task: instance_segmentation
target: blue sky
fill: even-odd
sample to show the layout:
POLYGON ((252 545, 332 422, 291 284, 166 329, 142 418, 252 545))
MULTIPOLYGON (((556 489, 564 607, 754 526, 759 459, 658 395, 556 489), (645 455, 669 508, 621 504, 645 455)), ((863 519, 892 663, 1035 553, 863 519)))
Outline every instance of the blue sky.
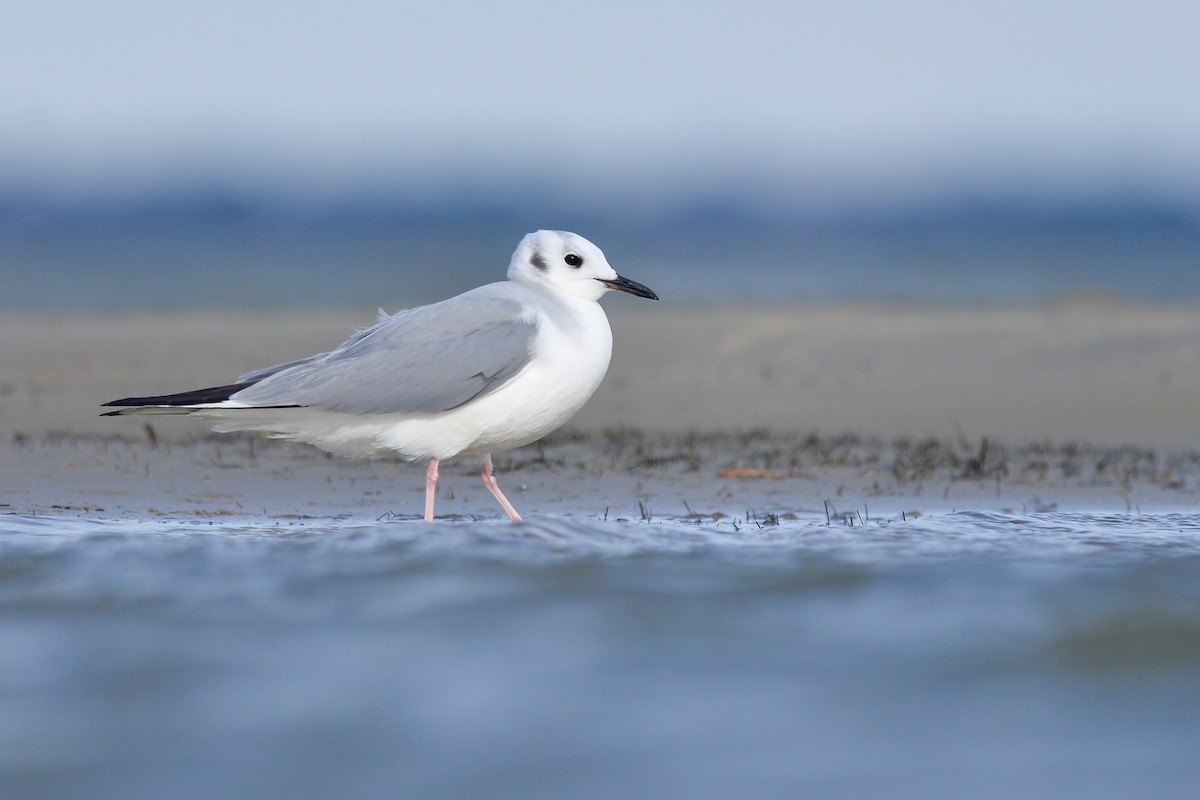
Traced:
POLYGON ((10 5, 0 35, 0 178, 14 185, 88 190, 113 185, 135 190, 185 178, 247 186, 344 188, 517 180, 581 199, 676 191, 705 181, 758 187, 806 184, 852 195, 919 191, 964 178, 998 185, 1032 178, 1071 190, 1124 182, 1192 196, 1200 186, 1199 3, 1158 0, 1136 2, 753 2, 460 3, 124 2, 50 2, 10 5))

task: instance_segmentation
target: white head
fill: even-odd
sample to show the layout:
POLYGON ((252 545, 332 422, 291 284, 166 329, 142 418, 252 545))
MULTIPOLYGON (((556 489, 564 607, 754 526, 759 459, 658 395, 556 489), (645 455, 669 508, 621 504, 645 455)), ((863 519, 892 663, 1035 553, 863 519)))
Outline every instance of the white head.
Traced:
POLYGON ((569 232, 541 230, 524 236, 513 255, 508 272, 508 279, 518 282, 546 286, 560 293, 595 301, 608 291, 613 289, 652 299, 658 299, 654 292, 642 285, 621 277, 608 263, 601 249, 581 236, 569 232))

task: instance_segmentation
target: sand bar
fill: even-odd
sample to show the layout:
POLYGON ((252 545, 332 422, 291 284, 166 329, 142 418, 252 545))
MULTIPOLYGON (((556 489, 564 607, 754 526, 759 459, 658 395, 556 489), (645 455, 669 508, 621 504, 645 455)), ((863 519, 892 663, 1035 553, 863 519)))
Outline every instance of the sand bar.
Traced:
MULTIPOLYGON (((1004 442, 1071 441, 1200 450, 1200 314, 1196 308, 1141 308, 1082 302, 1047 308, 1004 310, 934 310, 834 307, 779 309, 641 309, 609 304, 617 343, 608 378, 572 426, 587 432, 622 426, 657 431, 768 429, 877 437, 989 438, 1004 442)), ((98 417, 99 403, 130 394, 154 394, 227 383, 244 371, 330 349, 356 328, 374 321, 369 311, 71 317, 3 315, 0 319, 0 429, 13 432, 119 433, 141 423, 98 417)), ((155 425, 160 438, 194 436, 202 427, 180 420, 155 425)))
MULTIPOLYGON (((1200 316, 1195 310, 1078 303, 1043 309, 942 311, 884 308, 611 310, 617 342, 610 376, 568 431, 496 459, 503 484, 524 513, 694 518, 749 524, 775 514, 849 519, 968 510, 1016 513, 1062 510, 1103 510, 1118 513, 1193 510, 1200 488, 1200 427, 1194 423, 1200 391, 1200 316)), ((418 466, 334 460, 311 448, 247 436, 221 437, 184 418, 100 418, 99 403, 131 393, 159 393, 227 382, 246 370, 328 349, 374 316, 366 312, 270 313, 0 318, 0 430, 0 512, 30 514, 276 521, 316 518, 416 517, 424 488, 418 466)), ((447 467, 438 513, 491 518, 500 513, 479 484, 473 463, 447 467)))

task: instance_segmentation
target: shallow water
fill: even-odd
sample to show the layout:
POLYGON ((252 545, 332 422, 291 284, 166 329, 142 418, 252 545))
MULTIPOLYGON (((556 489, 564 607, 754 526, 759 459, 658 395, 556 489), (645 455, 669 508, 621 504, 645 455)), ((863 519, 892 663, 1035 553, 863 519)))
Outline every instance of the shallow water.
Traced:
POLYGON ((7 797, 715 797, 1193 797, 1200 770, 1200 515, 960 514, 849 527, 820 520, 534 520, 525 524, 367 520, 268 525, 249 518, 218 524, 0 516, 0 796, 7 797))

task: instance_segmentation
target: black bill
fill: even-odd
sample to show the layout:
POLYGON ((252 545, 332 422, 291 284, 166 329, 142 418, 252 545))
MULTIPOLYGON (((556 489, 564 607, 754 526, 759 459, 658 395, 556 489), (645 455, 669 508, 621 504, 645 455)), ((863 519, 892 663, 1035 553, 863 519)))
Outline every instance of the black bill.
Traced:
POLYGON ((596 278, 602 283, 608 286, 612 289, 632 294, 641 297, 658 300, 658 296, 649 288, 641 284, 618 275, 616 279, 609 280, 596 278))

